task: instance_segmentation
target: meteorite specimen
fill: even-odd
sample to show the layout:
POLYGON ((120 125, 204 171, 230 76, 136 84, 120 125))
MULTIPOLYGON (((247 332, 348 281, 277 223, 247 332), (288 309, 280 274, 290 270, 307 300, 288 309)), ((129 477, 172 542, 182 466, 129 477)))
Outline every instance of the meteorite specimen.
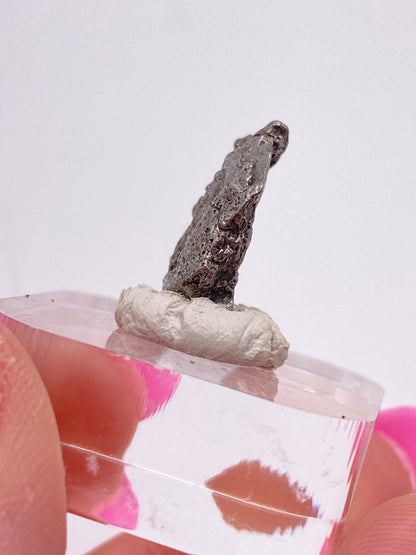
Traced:
POLYGON ((206 297, 219 304, 226 304, 229 308, 233 307, 234 291, 238 278, 238 271, 251 240, 255 210, 263 192, 269 168, 275 164, 285 150, 288 143, 288 128, 279 121, 273 121, 255 134, 235 141, 233 151, 227 155, 220 171, 216 174, 212 183, 207 186, 205 193, 193 208, 191 223, 179 241, 170 260, 169 269, 163 281, 163 289, 181 293, 189 298, 206 297))

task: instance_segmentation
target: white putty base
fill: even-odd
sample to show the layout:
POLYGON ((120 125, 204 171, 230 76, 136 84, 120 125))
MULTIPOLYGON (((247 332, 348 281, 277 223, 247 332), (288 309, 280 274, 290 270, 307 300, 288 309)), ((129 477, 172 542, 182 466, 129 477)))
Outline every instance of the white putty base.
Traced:
POLYGON ((139 285, 124 290, 120 297, 115 316, 118 325, 126 331, 151 341, 197 356, 238 365, 255 366, 266 368, 274 368, 283 364, 287 357, 289 345, 272 319, 265 313, 257 308, 235 305, 233 311, 204 297, 190 299, 170 291, 158 291, 147 285, 139 285))

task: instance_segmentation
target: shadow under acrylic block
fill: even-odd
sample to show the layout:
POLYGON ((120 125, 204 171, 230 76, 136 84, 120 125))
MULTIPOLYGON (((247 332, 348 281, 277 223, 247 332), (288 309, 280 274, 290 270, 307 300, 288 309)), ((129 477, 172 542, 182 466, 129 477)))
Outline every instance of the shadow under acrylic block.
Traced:
POLYGON ((188 553, 202 554, 318 555, 331 552, 352 495, 382 397, 381 387, 344 369, 291 353, 287 362, 275 371, 235 366, 191 356, 126 334, 117 328, 113 315, 117 301, 83 293, 53 292, 0 300, 0 320, 15 333, 33 358, 51 398, 60 431, 66 471, 68 508, 71 512, 188 553))

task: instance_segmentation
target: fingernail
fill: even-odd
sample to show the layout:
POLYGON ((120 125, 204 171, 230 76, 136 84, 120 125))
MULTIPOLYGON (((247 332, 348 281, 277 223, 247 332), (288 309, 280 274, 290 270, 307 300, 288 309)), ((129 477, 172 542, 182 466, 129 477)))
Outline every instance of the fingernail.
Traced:
POLYGON ((404 465, 408 470, 414 492, 416 492, 416 407, 404 406, 381 411, 378 416, 375 426, 375 430, 389 440, 394 450, 404 465))

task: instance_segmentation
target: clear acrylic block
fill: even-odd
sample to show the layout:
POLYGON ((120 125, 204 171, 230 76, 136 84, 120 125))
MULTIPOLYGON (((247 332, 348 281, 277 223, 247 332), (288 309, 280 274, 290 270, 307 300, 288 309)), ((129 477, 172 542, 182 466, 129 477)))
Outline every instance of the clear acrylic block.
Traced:
POLYGON ((134 337, 117 328, 114 318, 115 300, 83 293, 53 292, 0 300, 0 319, 18 336, 37 365, 52 400, 61 436, 67 480, 68 511, 182 551, 200 555, 225 554, 318 555, 331 552, 349 505, 383 394, 380 386, 362 377, 329 364, 291 353, 287 362, 275 371, 229 365, 195 357, 134 337))

